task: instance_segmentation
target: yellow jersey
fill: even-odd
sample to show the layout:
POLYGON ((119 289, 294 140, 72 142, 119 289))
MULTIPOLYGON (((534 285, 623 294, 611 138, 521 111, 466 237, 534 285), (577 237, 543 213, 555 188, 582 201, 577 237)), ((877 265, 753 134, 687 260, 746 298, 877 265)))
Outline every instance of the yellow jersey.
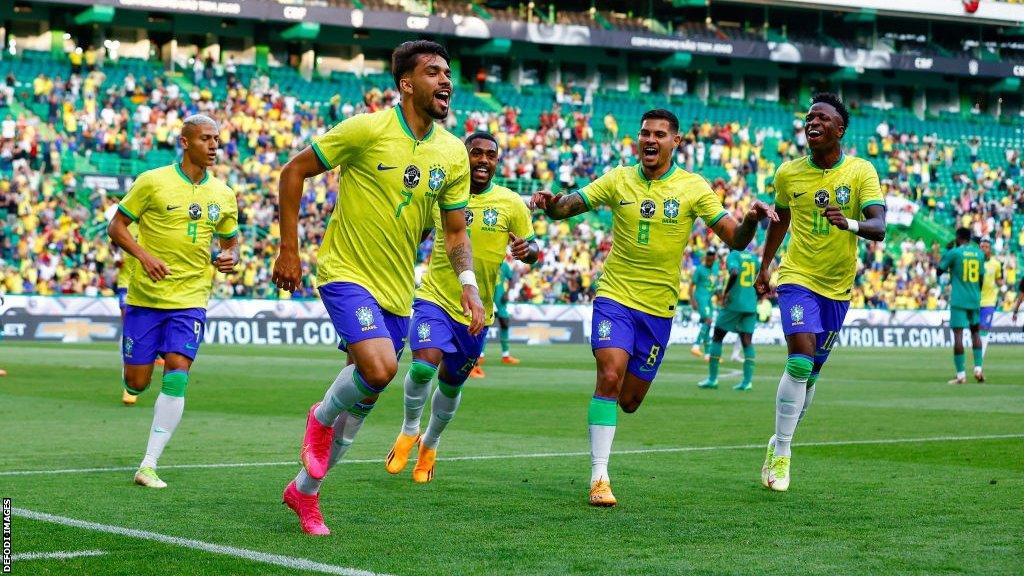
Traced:
POLYGON ((225 183, 207 173, 198 184, 193 183, 182 171, 178 163, 141 173, 117 209, 139 224, 139 244, 149 253, 164 262, 170 268, 170 274, 158 282, 153 281, 139 265, 130 279, 127 303, 136 306, 165 309, 206 308, 211 290, 214 269, 211 263, 211 244, 213 237, 230 238, 238 234, 237 218, 238 210, 234 193, 225 183))
MULTIPOLYGON (((137 259, 124 250, 121 250, 121 264, 116 279, 116 287, 127 289, 138 263, 137 259)), ((135 221, 128 225, 129 232, 137 241, 139 236, 138 231, 138 225, 135 221)))
MULTIPOLYGON (((531 213, 519 195, 507 188, 493 184, 478 194, 471 194, 466 209, 467 228, 471 239, 474 261, 474 271, 477 278, 480 297, 484 308, 487 313, 485 324, 493 324, 494 310, 494 297, 509 242, 509 232, 528 241, 534 238, 531 213)), ((454 320, 469 326, 471 318, 464 316, 461 302, 462 286, 449 261, 445 248, 440 209, 434 208, 435 237, 429 267, 415 296, 434 303, 443 308, 454 320)))
POLYGON ((311 144, 323 165, 329 169, 341 166, 339 196, 318 253, 318 285, 340 281, 356 283, 366 289, 385 310, 402 317, 410 314, 413 299, 415 254, 423 230, 432 227, 435 203, 445 210, 463 209, 469 201, 469 160, 464 144, 440 126, 434 125, 422 140, 417 140, 407 125, 399 106, 389 110, 354 116, 338 124, 311 144))
POLYGON ((727 214, 721 201, 702 177, 673 165, 659 180, 649 180, 644 176, 641 165, 615 167, 579 191, 588 208, 606 204, 613 212, 613 244, 595 295, 607 297, 630 308, 659 317, 673 317, 678 303, 678 284, 683 252, 688 242, 694 221, 700 217, 710 228, 727 214))
POLYGON ((783 163, 775 174, 776 206, 791 210, 790 241, 778 272, 778 284, 797 284, 833 300, 850 300, 856 269, 857 235, 832 226, 822 214, 828 205, 837 205, 847 218, 858 219, 865 208, 874 205, 884 205, 877 174, 873 166, 864 159, 842 155, 837 165, 830 169, 823 169, 814 165, 810 155, 783 163))
POLYGON ((998 296, 997 279, 1002 278, 1002 265, 1000 261, 994 258, 990 258, 984 262, 985 272, 981 289, 981 296, 980 303, 981 307, 992 307, 996 306, 998 296))

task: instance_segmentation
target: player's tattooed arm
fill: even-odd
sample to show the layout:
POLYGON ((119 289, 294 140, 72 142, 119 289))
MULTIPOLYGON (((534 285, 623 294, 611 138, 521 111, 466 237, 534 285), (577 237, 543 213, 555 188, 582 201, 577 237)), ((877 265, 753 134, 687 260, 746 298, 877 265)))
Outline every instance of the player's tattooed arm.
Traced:
POLYGON ((457 275, 465 271, 473 269, 473 259, 471 246, 467 238, 465 241, 455 245, 450 245, 446 246, 446 251, 452 266, 457 275))
MULTIPOLYGON (((886 224, 885 217, 885 207, 881 205, 872 205, 864 208, 863 213, 867 220, 856 221, 857 228, 855 234, 866 239, 876 241, 884 241, 886 224)), ((842 230, 849 230, 851 224, 838 206, 831 205, 826 208, 823 214, 832 225, 842 230)))
POLYGON ((125 214, 118 211, 108 226, 108 235, 115 244, 136 258, 140 263, 148 276, 154 281, 159 281, 171 274, 171 270, 163 261, 147 252, 135 239, 129 231, 127 226, 133 221, 125 214))
POLYGON ((531 199, 531 207, 543 210, 547 216, 553 219, 560 220, 587 212, 589 208, 580 193, 576 192, 566 195, 559 194, 555 195, 548 191, 541 191, 534 194, 531 199))
POLYGON ((446 250, 451 266, 459 278, 463 290, 461 298, 464 314, 471 318, 469 333, 473 335, 478 335, 484 326, 485 314, 477 285, 475 280, 472 248, 466 227, 465 213, 464 209, 442 210, 442 220, 446 250))

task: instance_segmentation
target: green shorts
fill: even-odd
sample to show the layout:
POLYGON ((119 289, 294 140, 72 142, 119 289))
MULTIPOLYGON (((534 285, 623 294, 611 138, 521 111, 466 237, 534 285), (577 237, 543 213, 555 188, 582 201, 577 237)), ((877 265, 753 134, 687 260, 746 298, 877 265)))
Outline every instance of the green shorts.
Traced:
POLYGON ((695 298, 694 308, 698 313, 701 321, 711 320, 714 312, 710 297, 706 299, 702 298, 695 298))
POLYGON ((746 313, 723 309, 718 312, 715 324, 715 328, 728 332, 745 333, 753 333, 757 322, 757 316, 756 312, 746 313))
POLYGON ((970 309, 955 307, 951 307, 950 312, 950 319, 949 324, 951 328, 967 328, 980 324, 980 310, 977 308, 970 309))

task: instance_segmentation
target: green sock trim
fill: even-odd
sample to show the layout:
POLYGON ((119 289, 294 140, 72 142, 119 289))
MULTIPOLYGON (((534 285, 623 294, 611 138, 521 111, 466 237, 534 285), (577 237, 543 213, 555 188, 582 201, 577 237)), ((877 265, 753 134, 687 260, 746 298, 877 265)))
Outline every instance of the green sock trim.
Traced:
POLYGON ((792 355, 788 357, 785 367, 785 372, 797 380, 804 380, 808 378, 813 367, 813 363, 809 358, 801 356, 794 356, 792 355))
POLYGON ((438 388, 442 394, 449 398, 456 398, 461 393, 462 385, 452 385, 439 380, 438 383, 438 388))
POLYGON ((509 334, 510 330, 502 328, 503 329, 499 329, 499 335, 501 350, 503 354, 509 353, 510 349, 510 341, 509 334))
POLYGON ((375 390, 367 384, 357 370, 353 372, 353 379, 359 391, 363 393, 365 397, 366 396, 373 396, 381 392, 379 390, 375 390))
POLYGON ((966 363, 965 356, 964 354, 954 354, 953 358, 956 371, 958 372, 964 372, 966 363))
POLYGON ((409 375, 413 382, 420 385, 426 385, 432 380, 437 371, 437 367, 422 361, 414 360, 411 365, 409 371, 409 375))
POLYGON ((983 348, 972 348, 974 367, 981 367, 983 362, 983 348))
POLYGON ((375 404, 367 404, 358 402, 348 409, 349 414, 358 417, 363 418, 367 417, 370 412, 373 408, 375 404))
POLYGON ((979 333, 982 338, 983 339, 988 336, 989 332, 985 330, 981 330, 980 333, 979 333))
POLYGON ((819 374, 815 373, 813 373, 809 375, 806 386, 808 389, 814 386, 819 376, 819 374))
POLYGON ((615 426, 617 423, 617 401, 613 399, 591 397, 588 413, 588 424, 593 425, 615 426))
POLYGON ((129 395, 133 396, 137 396, 144 392, 148 387, 148 385, 141 390, 137 390, 128 386, 126 379, 122 378, 122 384, 124 389, 129 395))
POLYGON ((174 397, 184 397, 186 392, 186 388, 189 380, 189 376, 187 372, 175 370, 163 374, 162 381, 161 393, 174 397))

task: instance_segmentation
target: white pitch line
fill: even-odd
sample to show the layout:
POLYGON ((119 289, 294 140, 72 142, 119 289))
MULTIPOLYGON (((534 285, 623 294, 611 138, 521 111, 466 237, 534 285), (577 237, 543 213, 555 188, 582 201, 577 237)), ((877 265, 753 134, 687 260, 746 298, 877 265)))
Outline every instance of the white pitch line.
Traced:
MULTIPOLYGON (((794 443, 795 447, 850 446, 865 445, 919 443, 954 441, 968 441, 1024 438, 1024 433, 1014 434, 960 436, 943 436, 910 438, 825 441, 794 443)), ((626 455, 664 453, 677 453, 756 449, 764 449, 766 444, 754 444, 676 447, 623 450, 612 451, 616 455, 626 455)), ((575 452, 551 452, 516 454, 482 455, 472 455, 438 458, 439 461, 466 461, 568 457, 590 455, 589 450, 575 452)), ((259 467, 301 466, 297 460, 290 461, 190 464, 167 465, 159 467, 163 469, 209 469, 259 467)), ((138 468, 134 467, 106 467, 71 469, 27 470, 0 471, 0 476, 45 475, 134 471, 138 468)), ((342 460, 338 464, 378 464, 383 460, 379 459, 362 459, 342 460)))
POLYGON ((347 576, 385 576, 369 571, 321 563, 306 559, 267 553, 172 536, 146 531, 86 521, 13 507, 12 511, 15 516, 72 527, 141 539, 217 554, 235 557, 261 563, 275 565, 294 570, 301 570, 347 576))
POLYGON ((10 558, 14 561, 38 560, 45 559, 68 559, 80 557, 87 557, 100 556, 107 553, 101 550, 84 550, 86 551, 66 552, 34 552, 13 554, 10 558))

